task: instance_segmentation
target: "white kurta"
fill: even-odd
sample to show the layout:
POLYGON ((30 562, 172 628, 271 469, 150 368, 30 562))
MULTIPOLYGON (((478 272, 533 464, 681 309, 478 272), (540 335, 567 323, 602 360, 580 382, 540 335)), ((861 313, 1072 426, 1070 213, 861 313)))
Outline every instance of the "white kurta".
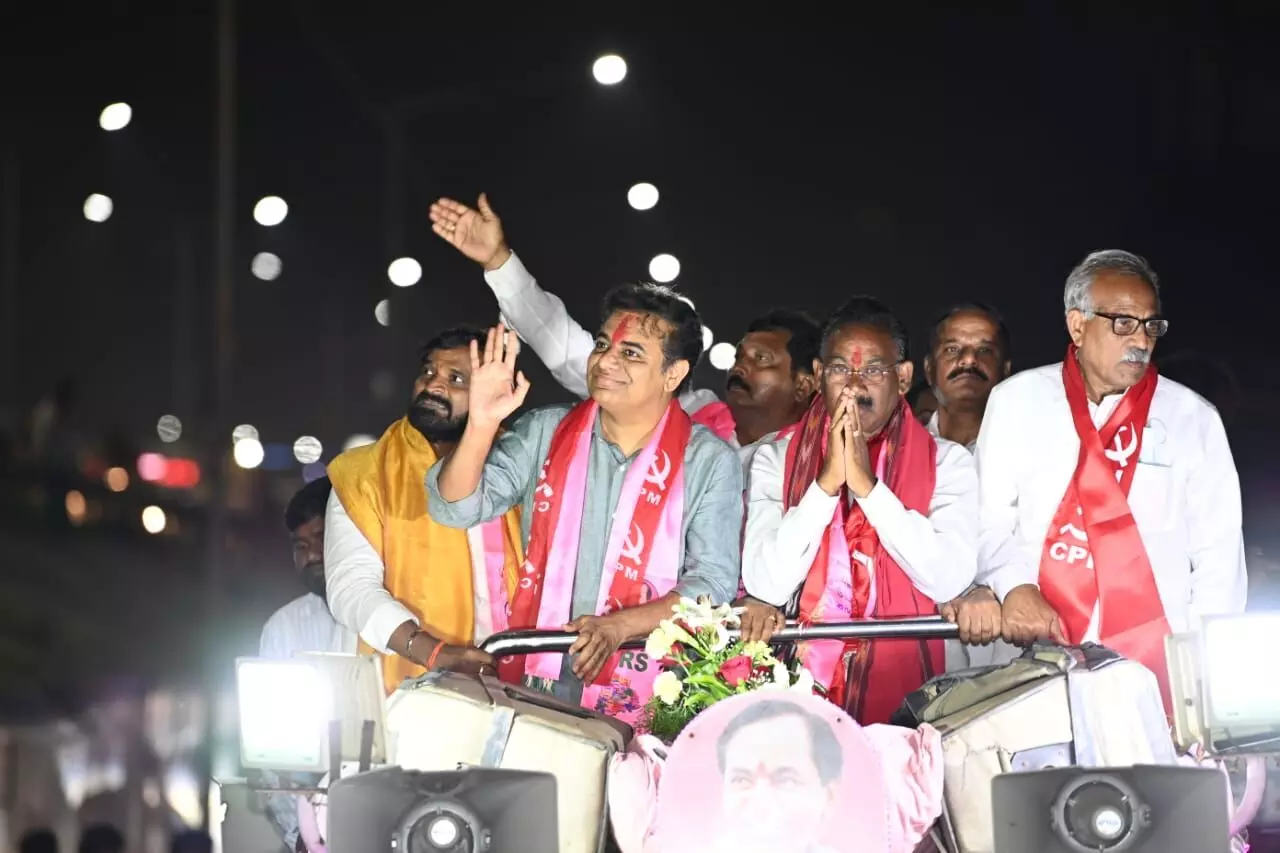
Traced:
MULTIPOLYGON (((1247 588, 1238 477, 1221 419, 1211 404, 1181 384, 1161 377, 1155 390, 1137 459, 1125 463, 1137 465, 1128 501, 1150 561, 1169 624, 1174 632, 1195 630, 1202 615, 1243 612, 1247 588)), ((1016 586, 1037 583, 1046 534, 1076 467, 1079 442, 1066 399, 1061 363, 1021 372, 994 388, 987 406, 976 453, 980 483, 979 582, 989 585, 1001 599, 1016 586)), ((1113 395, 1089 406, 1093 422, 1100 427, 1115 410, 1123 395, 1113 395)), ((1098 617, 1096 609, 1086 640, 1096 640, 1098 617)), ((1111 451, 1123 455, 1125 443, 1111 451)))
POLYGON ((278 609, 264 624, 260 641, 260 656, 274 659, 290 659, 300 652, 324 652, 354 654, 357 650, 356 635, 336 621, 324 598, 307 592, 278 609))
MULTIPOLYGON (((887 551, 921 592, 936 602, 946 602, 964 592, 976 577, 978 477, 972 456, 961 446, 938 438, 936 485, 927 516, 908 510, 882 481, 859 503, 887 551)), ((790 437, 760 445, 751 463, 743 558, 743 579, 748 594, 781 607, 805 580, 840 498, 826 494, 816 483, 811 484, 799 503, 784 513, 783 500, 785 460, 790 437)))
MULTIPOLYGON (((407 620, 419 624, 418 617, 387 590, 384 583, 385 568, 380 556, 346 512, 335 490, 327 502, 324 544, 327 594, 332 612, 339 622, 355 632, 371 647, 384 654, 390 654, 387 643, 396 629, 407 620)), ((493 632, 487 570, 482 527, 467 529, 473 576, 474 640, 478 645, 493 632)))
MULTIPOLYGON (((586 380, 588 359, 594 349, 595 335, 575 321, 560 298, 542 289, 514 252, 499 269, 485 272, 485 279, 497 298, 503 319, 535 353, 561 385, 576 396, 585 399, 588 395, 586 380)), ((705 406, 719 401, 719 396, 707 389, 696 389, 685 392, 677 400, 690 416, 705 406)), ((733 435, 727 442, 736 449, 743 464, 744 482, 749 472, 752 456, 758 446, 774 438, 772 433, 743 448, 733 435)))

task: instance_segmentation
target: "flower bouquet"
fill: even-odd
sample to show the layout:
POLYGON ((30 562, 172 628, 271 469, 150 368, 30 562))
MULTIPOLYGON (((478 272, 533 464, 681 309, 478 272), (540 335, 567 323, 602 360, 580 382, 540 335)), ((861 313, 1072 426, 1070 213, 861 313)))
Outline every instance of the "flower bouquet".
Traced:
POLYGON ((766 643, 730 640, 729 629, 739 627, 739 617, 730 605, 713 606, 704 599, 696 602, 685 599, 673 607, 673 618, 662 622, 648 637, 645 650, 651 661, 657 661, 660 671, 653 684, 653 693, 641 722, 641 728, 670 745, 696 714, 718 701, 754 690, 797 690, 805 693, 822 692, 808 671, 798 666, 793 672, 775 657, 766 643))

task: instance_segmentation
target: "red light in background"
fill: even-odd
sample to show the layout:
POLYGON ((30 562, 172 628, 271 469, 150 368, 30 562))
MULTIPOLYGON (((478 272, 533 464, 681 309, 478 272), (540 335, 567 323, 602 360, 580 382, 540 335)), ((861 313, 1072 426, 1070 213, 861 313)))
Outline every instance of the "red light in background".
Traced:
POLYGON ((144 453, 139 456, 137 462, 137 470, 140 478, 147 482, 160 482, 165 478, 169 462, 164 455, 156 453, 144 453))
POLYGON ((194 460, 186 459, 167 459, 166 469, 159 483, 165 487, 175 489, 186 489, 193 488, 198 485, 201 479, 201 474, 199 466, 194 460))

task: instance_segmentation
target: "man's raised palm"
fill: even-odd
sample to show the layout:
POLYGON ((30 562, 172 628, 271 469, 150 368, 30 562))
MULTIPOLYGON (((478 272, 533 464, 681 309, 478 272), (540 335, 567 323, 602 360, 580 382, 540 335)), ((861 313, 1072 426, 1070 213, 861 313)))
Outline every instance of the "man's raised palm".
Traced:
POLYGON ((492 210, 485 195, 480 194, 477 204, 479 209, 474 209, 452 199, 442 198, 432 205, 429 213, 434 232, 452 245, 468 258, 484 265, 489 264, 501 251, 504 245, 504 237, 501 221, 492 210))
POLYGON ((471 364, 469 418, 480 425, 496 426, 522 406, 531 384, 523 374, 515 370, 515 363, 520 347, 519 338, 513 333, 509 333, 501 323, 497 328, 489 330, 483 352, 474 341, 471 346, 471 364))

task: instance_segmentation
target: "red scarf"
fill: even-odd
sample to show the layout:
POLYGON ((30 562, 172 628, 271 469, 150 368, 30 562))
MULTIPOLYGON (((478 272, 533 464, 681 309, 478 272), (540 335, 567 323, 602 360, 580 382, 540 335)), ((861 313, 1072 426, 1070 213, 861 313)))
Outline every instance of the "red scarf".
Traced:
MULTIPOLYGON (((539 628, 559 630, 560 626, 539 625, 538 621, 555 531, 560 519, 569 468, 584 432, 594 428, 598 405, 589 399, 575 406, 558 425, 554 433, 535 488, 535 502, 526 559, 510 609, 509 625, 512 630, 539 628)), ((626 514, 621 506, 615 511, 615 518, 630 517, 631 527, 626 542, 640 545, 637 555, 630 553, 625 545, 611 584, 603 614, 646 603, 646 575, 650 553, 656 540, 667 500, 682 471, 687 446, 692 430, 692 420, 673 399, 668 410, 665 427, 658 441, 656 458, 667 458, 669 464, 660 488, 652 488, 647 480, 631 512, 626 514)), ((500 676, 510 683, 519 683, 524 676, 525 663, 523 655, 500 661, 500 676)), ((610 685, 620 655, 615 653, 593 684, 610 685)), ((578 498, 579 505, 592 497, 589 493, 578 498)), ((576 552, 568 557, 570 566, 576 562, 576 552)))
POLYGON ((1099 642, 1126 657, 1141 662, 1157 676, 1168 711, 1171 707, 1163 640, 1170 632, 1150 562, 1127 500, 1140 456, 1143 433, 1157 382, 1157 369, 1150 365, 1139 382, 1129 389, 1105 425, 1097 429, 1092 420, 1076 347, 1070 346, 1062 369, 1066 395, 1080 443, 1077 467, 1046 535, 1038 578, 1044 599, 1057 611, 1069 643, 1081 643, 1097 605, 1100 613, 1099 642))
MULTIPOLYGON (((863 724, 886 723, 908 694, 945 668, 943 641, 880 640, 847 643, 827 696, 863 724)), ((849 507, 846 488, 842 488, 836 518, 841 521, 848 545, 853 583, 853 619, 904 617, 937 614, 937 605, 918 590, 882 545, 875 530, 856 501, 849 507), (876 596, 875 613, 867 613, 874 575, 876 596), (871 571, 859 558, 862 554, 871 557, 871 571)), ((868 446, 871 463, 883 471, 885 484, 907 509, 928 516, 936 481, 937 444, 901 400, 888 422, 868 446)), ((823 395, 817 395, 792 435, 785 462, 784 509, 794 508, 817 477, 825 454, 830 421, 823 395)), ((809 622, 827 584, 828 546, 825 534, 800 594, 799 615, 801 622, 809 622)))

